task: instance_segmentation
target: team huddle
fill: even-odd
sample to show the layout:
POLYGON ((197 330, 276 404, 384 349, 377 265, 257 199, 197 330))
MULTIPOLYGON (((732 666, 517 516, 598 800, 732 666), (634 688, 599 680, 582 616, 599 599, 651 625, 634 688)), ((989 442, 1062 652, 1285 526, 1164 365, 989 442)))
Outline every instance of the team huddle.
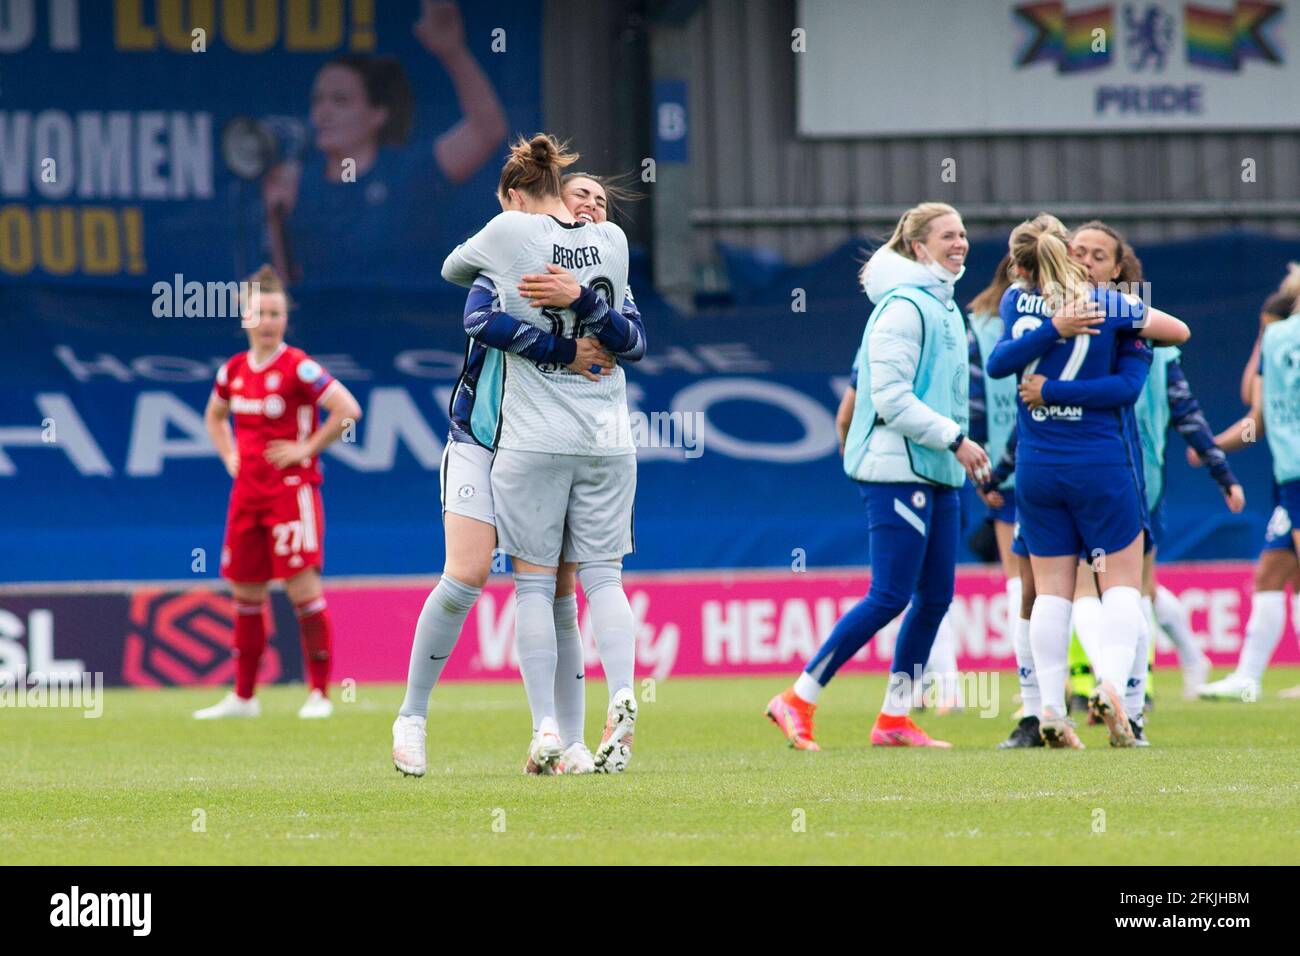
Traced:
POLYGON ((956 667, 940 636, 952 597, 959 518, 957 490, 969 477, 989 511, 1004 568, 1023 708, 1019 723, 999 748, 1083 748, 1069 713, 1079 710, 1107 728, 1112 747, 1148 747, 1144 719, 1154 620, 1178 647, 1187 697, 1253 700, 1285 620, 1282 589, 1296 578, 1300 489, 1300 420, 1295 413, 1300 319, 1296 307, 1300 270, 1295 264, 1261 317, 1261 334, 1242 384, 1252 413, 1217 437, 1212 433, 1178 364, 1178 347, 1191 337, 1186 325, 1133 293, 1142 286, 1141 264, 1120 233, 1095 219, 1069 232, 1056 217, 1043 214, 1012 230, 1007 254, 964 320, 952 297, 969 247, 959 213, 943 203, 924 203, 908 211, 862 271, 863 288, 874 303, 837 421, 846 473, 860 483, 870 528, 872 577, 870 593, 844 616, 792 686, 769 702, 766 713, 796 749, 818 750, 812 724, 819 694, 835 672, 887 623, 904 611, 884 702, 871 733, 872 745, 945 747, 910 719, 927 673, 956 667), (1208 685, 1209 662, 1193 640, 1187 610, 1153 575, 1160 533, 1166 436, 1173 424, 1189 444, 1189 463, 1206 466, 1234 514, 1246 506, 1243 492, 1224 456, 1264 430, 1273 456, 1279 502, 1266 541, 1256 581, 1256 600, 1237 672, 1208 685), (992 413, 1014 406, 1014 421, 992 413))
MULTIPOLYGON (((1120 233, 1096 220, 1071 231, 1045 213, 1015 228, 994 278, 964 313, 954 299, 969 245, 959 212, 940 202, 910 208, 860 273, 873 306, 837 417, 845 473, 858 484, 867 511, 872 569, 870 591, 837 624, 792 686, 768 702, 766 713, 796 749, 817 751, 812 721, 822 687, 883 627, 902 613, 886 695, 869 737, 873 746, 951 746, 928 735, 910 717, 928 673, 951 676, 956 666, 949 623, 961 522, 959 490, 969 479, 987 507, 1005 574, 1024 712, 1002 747, 1082 748, 1071 712, 1105 725, 1113 747, 1147 746, 1144 715, 1154 622, 1175 642, 1189 696, 1250 699, 1282 632, 1284 588, 1300 579, 1296 552, 1300 507, 1300 330, 1298 266, 1267 305, 1263 331, 1242 384, 1251 414, 1214 436, 1181 371, 1178 347, 1191 338, 1187 325, 1138 296, 1142 266, 1120 233), (1186 438, 1190 463, 1205 466, 1234 513, 1246 500, 1224 457, 1265 431, 1273 455, 1279 503, 1271 521, 1241 663, 1232 676, 1208 685, 1209 663, 1192 638, 1186 608, 1155 580, 1167 432, 1172 424, 1186 438)), ((447 563, 414 628, 405 698, 392 727, 392 763, 408 776, 425 774, 428 702, 500 550, 514 563, 516 651, 533 722, 524 769, 532 774, 623 772, 630 764, 636 720, 634 620, 622 581, 622 559, 632 551, 637 468, 622 365, 646 354, 645 328, 627 284, 628 240, 607 214, 623 190, 591 174, 564 172, 578 157, 546 134, 513 144, 497 189, 502 212, 445 258, 442 278, 466 289, 464 366, 449 403, 450 430, 439 474, 447 563), (582 585, 608 690, 607 720, 594 752, 585 743, 585 654, 577 619, 576 584, 582 585)), ((330 623, 320 581, 324 521, 319 455, 360 419, 356 398, 306 354, 285 344, 289 296, 274 271, 264 266, 245 316, 250 348, 222 365, 205 415, 209 434, 233 481, 221 566, 235 599, 235 688, 195 718, 257 717, 256 678, 266 645, 264 617, 268 583, 281 578, 298 614, 310 692, 300 717, 329 717, 330 623)), ((961 703, 948 681, 941 712, 961 703)))

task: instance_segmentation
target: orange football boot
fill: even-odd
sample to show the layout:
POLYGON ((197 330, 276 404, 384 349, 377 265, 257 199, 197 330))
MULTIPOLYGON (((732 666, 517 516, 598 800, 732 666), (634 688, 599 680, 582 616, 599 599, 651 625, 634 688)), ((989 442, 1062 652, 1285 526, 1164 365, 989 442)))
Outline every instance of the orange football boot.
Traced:
POLYGON ((813 738, 813 716, 816 706, 801 699, 794 692, 793 688, 789 688, 772 699, 767 706, 766 716, 778 726, 794 749, 819 752, 820 748, 813 738))
POLYGON ((911 720, 910 716, 892 716, 881 713, 877 717, 871 733, 870 742, 872 746, 909 746, 948 749, 952 747, 951 743, 931 738, 911 720))

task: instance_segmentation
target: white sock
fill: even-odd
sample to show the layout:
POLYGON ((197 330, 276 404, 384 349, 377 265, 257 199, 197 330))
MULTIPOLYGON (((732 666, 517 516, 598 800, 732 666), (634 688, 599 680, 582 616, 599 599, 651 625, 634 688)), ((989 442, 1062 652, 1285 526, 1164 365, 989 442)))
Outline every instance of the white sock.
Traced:
POLYGON ((1070 631, 1071 601, 1061 597, 1040 594, 1035 598, 1030 621, 1029 636, 1042 704, 1041 712, 1045 714, 1049 709, 1056 716, 1066 716, 1065 691, 1068 669, 1067 660, 1070 631))
POLYGON ((1132 671, 1142 616, 1141 595, 1137 587, 1109 587, 1102 598, 1102 621, 1101 644, 1098 656, 1092 662, 1098 682, 1108 682, 1121 693, 1132 671))
POLYGON ((578 622, 576 593, 556 598, 553 611, 556 633, 557 657, 554 692, 557 725, 565 747, 582 741, 585 717, 585 672, 584 649, 578 622))
MULTIPOLYGON (((1143 617, 1153 628, 1157 626, 1156 621, 1153 600, 1144 593, 1140 597, 1140 604, 1143 617)), ((1152 635, 1154 638, 1155 634, 1153 629, 1152 635)), ((1163 634, 1163 627, 1161 631, 1163 634)), ((1171 637, 1170 641, 1173 643, 1171 637)), ((1176 644, 1175 649, 1177 650, 1176 644)))
POLYGON ((926 667, 931 679, 938 681, 939 703, 961 705, 959 679, 956 651, 956 635, 949 622, 949 616, 945 615, 939 626, 926 667))
POLYGON ((1073 607, 1073 631, 1077 636, 1089 663, 1095 668, 1102 644, 1102 600, 1093 594, 1074 598, 1073 607))
POLYGON ((1175 645, 1180 662, 1185 669, 1197 662, 1204 654, 1195 639, 1190 626, 1190 616, 1185 606, 1173 592, 1162 586, 1157 586, 1153 605, 1155 621, 1175 645))
POLYGON ((1019 617, 1017 612, 1015 620, 1014 645, 1020 689, 1025 717, 1041 717, 1042 703, 1030 640, 1031 621, 1019 617))
POLYGON ((1256 591, 1252 597, 1251 610, 1242 649, 1236 671, 1238 675, 1259 682, 1263 676, 1285 628, 1286 596, 1284 591, 1256 591))
POLYGON ((805 671, 801 671, 793 687, 795 695, 805 702, 816 705, 823 687, 819 682, 805 671))
POLYGON ((1151 626, 1145 617, 1139 618, 1138 636, 1133 664, 1124 691, 1124 707, 1128 717, 1135 719, 1142 715, 1145 705, 1145 690, 1148 671, 1148 651, 1151 638, 1151 626))
POLYGON ((557 662, 556 637, 553 610, 556 573, 517 573, 515 577, 516 589, 516 646, 526 692, 532 716, 534 734, 540 730, 544 719, 555 720, 555 677, 557 662))
POLYGON ((912 706, 914 694, 914 683, 913 676, 902 672, 890 673, 881 713, 890 716, 907 716, 910 712, 912 706))
POLYGON ((1005 633, 1009 633, 1014 636, 1014 629, 1020 618, 1023 591, 1021 577, 1009 577, 1005 584, 1005 591, 1007 599, 1007 616, 1005 633))
POLYGON ((621 581, 621 563, 612 561, 580 564, 578 575, 591 611, 591 621, 602 666, 606 676, 609 698, 611 702, 618 691, 632 688, 635 665, 635 645, 634 618, 621 581))

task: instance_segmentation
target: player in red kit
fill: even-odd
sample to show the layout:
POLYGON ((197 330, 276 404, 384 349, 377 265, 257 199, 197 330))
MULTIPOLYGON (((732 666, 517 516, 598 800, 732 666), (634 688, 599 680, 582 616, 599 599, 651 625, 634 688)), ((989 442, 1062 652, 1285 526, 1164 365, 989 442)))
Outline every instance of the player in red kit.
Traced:
POLYGON ((253 277, 243 316, 250 347, 221 366, 204 416, 208 432, 234 483, 230 498, 220 572, 230 582, 236 606, 234 641, 237 685, 217 704, 194 713, 196 719, 259 716, 260 706, 254 695, 258 664, 266 644, 264 609, 270 580, 282 578, 299 620, 304 664, 311 691, 298 716, 323 719, 333 711, 327 693, 330 659, 330 623, 321 585, 324 528, 319 455, 362 415, 351 393, 303 351, 285 344, 288 298, 281 280, 271 267, 265 266, 253 277), (319 423, 319 406, 329 412, 326 422, 319 423), (235 427, 233 433, 228 418, 233 412, 235 427))

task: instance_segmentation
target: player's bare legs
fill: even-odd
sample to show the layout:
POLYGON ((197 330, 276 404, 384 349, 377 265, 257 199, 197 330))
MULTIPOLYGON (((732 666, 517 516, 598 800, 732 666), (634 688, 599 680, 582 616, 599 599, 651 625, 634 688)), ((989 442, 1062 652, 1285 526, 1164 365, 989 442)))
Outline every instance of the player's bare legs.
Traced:
POLYGON ((331 628, 329 614, 323 594, 319 569, 311 567, 286 580, 286 591, 298 617, 305 675, 310 689, 309 697, 299 711, 299 717, 306 719, 318 719, 331 716, 333 707, 327 696, 332 652, 331 628))

